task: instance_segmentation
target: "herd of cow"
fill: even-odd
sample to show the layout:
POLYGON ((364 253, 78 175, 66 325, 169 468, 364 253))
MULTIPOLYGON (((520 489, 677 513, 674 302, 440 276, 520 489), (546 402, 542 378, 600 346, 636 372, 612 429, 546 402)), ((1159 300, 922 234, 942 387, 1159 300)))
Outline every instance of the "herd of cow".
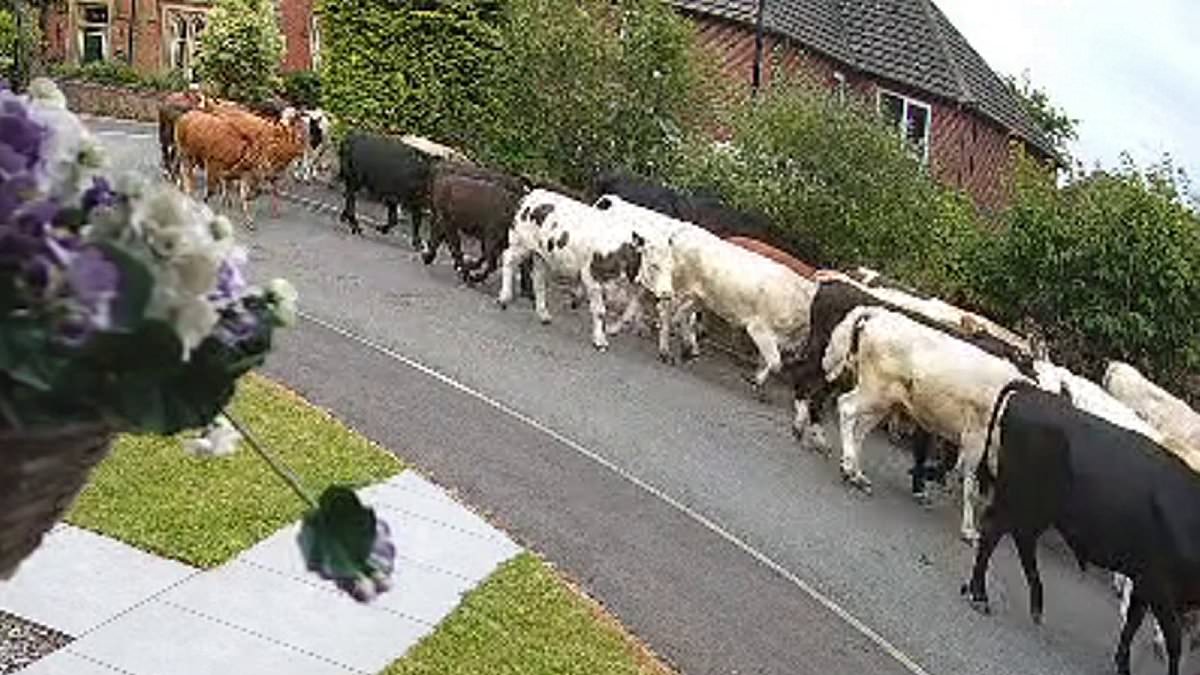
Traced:
POLYGON ((760 216, 732 208, 713 195, 682 193, 629 174, 603 174, 585 195, 478 166, 461 153, 428 140, 352 132, 337 146, 337 174, 346 191, 342 218, 357 234, 356 196, 364 189, 388 208, 385 232, 398 225, 400 206, 410 215, 413 242, 429 265, 446 242, 462 279, 476 284, 500 268, 499 306, 512 304, 516 271, 542 322, 550 322, 546 283, 551 276, 571 283, 574 305, 585 299, 591 320, 591 342, 599 351, 630 325, 656 326, 661 359, 675 364, 671 328, 679 329, 683 361, 699 354, 699 312, 708 312, 746 333, 757 349, 762 363, 749 379, 760 396, 772 374, 785 375, 793 389, 793 431, 805 447, 825 449, 821 414, 834 399, 840 433, 841 475, 850 486, 871 489, 858 460, 866 435, 886 421, 912 426, 914 496, 924 499, 926 482, 956 470, 962 480, 962 537, 977 544, 974 568, 962 591, 976 608, 987 611, 986 573, 992 552, 1002 537, 1012 534, 1028 585, 1031 616, 1040 622, 1044 598, 1036 560, 1036 541, 1050 527, 1059 531, 1082 568, 1092 564, 1113 572, 1124 620, 1115 655, 1119 673, 1129 673, 1131 640, 1149 610, 1157 621, 1156 647, 1167 655, 1169 675, 1178 675, 1184 621, 1200 603, 1200 414, 1123 362, 1110 362, 1101 385, 1051 363, 1040 341, 1024 338, 986 318, 898 284, 862 267, 852 272, 818 270, 794 257, 792 242, 760 216), (478 239, 482 255, 471 261, 463 259, 462 236, 478 239), (926 466, 939 444, 949 446, 942 461, 926 466), (428 242, 420 239, 424 211, 431 213, 428 242))

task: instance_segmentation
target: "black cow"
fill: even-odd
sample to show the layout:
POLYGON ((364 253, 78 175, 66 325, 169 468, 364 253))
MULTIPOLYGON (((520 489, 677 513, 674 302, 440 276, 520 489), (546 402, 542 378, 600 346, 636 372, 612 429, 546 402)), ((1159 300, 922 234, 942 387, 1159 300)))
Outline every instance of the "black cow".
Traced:
POLYGON ((398 209, 402 204, 412 220, 412 246, 421 248, 420 226, 424 210, 428 203, 431 174, 436 159, 394 138, 354 131, 346 137, 339 148, 339 178, 345 185, 345 205, 340 219, 349 225, 354 233, 361 234, 356 214, 356 199, 358 191, 365 189, 388 208, 387 224, 379 231, 386 234, 399 223, 398 209))
MULTIPOLYGON (((816 428, 826 404, 838 385, 826 380, 822 360, 834 330, 853 309, 863 306, 878 306, 903 315, 917 322, 966 341, 986 352, 1010 361, 1024 374, 1036 380, 1032 357, 1016 349, 1007 343, 987 333, 971 334, 952 330, 949 326, 920 314, 881 299, 852 283, 834 278, 820 280, 810 308, 809 332, 804 346, 798 354, 785 359, 784 372, 793 386, 793 400, 797 415, 793 427, 797 434, 805 426, 816 428)), ((924 497, 926 478, 942 481, 951 464, 945 460, 931 471, 925 465, 936 441, 933 436, 918 427, 914 440, 914 466, 911 471, 913 495, 924 497)))
POLYGON ((1130 673, 1130 643, 1149 609, 1153 612, 1164 634, 1168 655, 1168 675, 1179 675, 1182 612, 1200 605, 1200 475, 1146 437, 1075 408, 1068 399, 1019 382, 1006 386, 998 396, 989 425, 987 450, 976 471, 982 494, 991 496, 982 518, 982 530, 971 578, 962 590, 979 610, 988 611, 985 578, 991 555, 1002 536, 1012 534, 1029 588, 1031 615, 1040 624, 1043 608, 1043 591, 1036 560, 1036 544, 1041 534, 1052 526, 1061 534, 1083 570, 1089 563, 1125 575, 1133 581, 1133 593, 1114 657, 1120 674, 1130 673), (993 430, 999 427, 999 442, 991 449, 993 430))
POLYGON ((601 175, 593 183, 592 192, 595 199, 608 194, 616 195, 626 201, 677 219, 684 219, 686 197, 667 187, 635 174, 619 171, 613 171, 601 175))

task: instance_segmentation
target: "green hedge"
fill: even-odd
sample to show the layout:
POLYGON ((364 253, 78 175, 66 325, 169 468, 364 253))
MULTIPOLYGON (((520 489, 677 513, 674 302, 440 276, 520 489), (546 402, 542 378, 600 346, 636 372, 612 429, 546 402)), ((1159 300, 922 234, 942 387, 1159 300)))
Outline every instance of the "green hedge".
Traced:
POLYGON ((124 62, 116 61, 97 61, 80 66, 64 64, 56 64, 50 67, 50 74, 57 78, 117 86, 146 91, 178 91, 187 87, 188 83, 186 78, 180 71, 174 70, 159 74, 143 75, 124 62))
POLYGON ((398 3, 393 0, 320 0, 319 8, 324 49, 321 71, 323 105, 347 128, 422 134, 459 145, 471 137, 484 116, 492 86, 492 66, 499 44, 498 22, 501 11, 500 3, 454 0, 398 3))

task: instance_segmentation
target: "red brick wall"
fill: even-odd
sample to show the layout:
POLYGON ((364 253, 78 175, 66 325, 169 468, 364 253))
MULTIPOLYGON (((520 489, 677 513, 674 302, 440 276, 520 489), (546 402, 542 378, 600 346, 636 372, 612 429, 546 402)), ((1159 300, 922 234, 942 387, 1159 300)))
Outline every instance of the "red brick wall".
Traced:
MULTIPOLYGON (((770 81, 776 67, 787 72, 804 71, 826 86, 836 86, 835 73, 842 72, 849 90, 874 97, 880 86, 930 105, 932 122, 930 133, 930 169, 933 175, 945 184, 965 190, 981 208, 989 210, 1001 207, 1007 200, 1006 186, 1011 167, 1010 134, 998 124, 959 106, 905 86, 879 80, 851 69, 827 57, 804 49, 788 40, 766 36, 761 80, 765 86, 770 81)), ((749 95, 754 54, 754 32, 752 27, 706 16, 689 15, 696 25, 699 44, 704 52, 715 55, 721 71, 734 85, 733 95, 749 95)))
MULTIPOLYGON (((110 19, 110 58, 126 61, 132 1, 137 3, 137 22, 134 38, 135 67, 142 73, 158 72, 166 68, 168 61, 163 45, 163 5, 191 6, 206 8, 212 5, 205 0, 112 0, 110 19)), ((310 39, 310 19, 313 9, 313 0, 280 0, 281 28, 285 36, 286 50, 283 65, 285 71, 311 68, 310 39)), ((52 13, 45 41, 48 55, 55 60, 73 62, 78 59, 74 18, 72 14, 74 2, 62 2, 52 13)))

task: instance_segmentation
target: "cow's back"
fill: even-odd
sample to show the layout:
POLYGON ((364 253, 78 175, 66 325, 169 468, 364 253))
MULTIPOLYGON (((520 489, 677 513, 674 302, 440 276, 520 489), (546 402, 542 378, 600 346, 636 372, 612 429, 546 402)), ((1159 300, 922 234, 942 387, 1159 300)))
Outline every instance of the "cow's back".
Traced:
POLYGON ((343 145, 341 157, 343 179, 357 187, 365 188, 379 199, 396 199, 402 201, 411 201, 427 192, 433 160, 419 151, 395 139, 375 134, 354 133, 347 136, 343 145))

